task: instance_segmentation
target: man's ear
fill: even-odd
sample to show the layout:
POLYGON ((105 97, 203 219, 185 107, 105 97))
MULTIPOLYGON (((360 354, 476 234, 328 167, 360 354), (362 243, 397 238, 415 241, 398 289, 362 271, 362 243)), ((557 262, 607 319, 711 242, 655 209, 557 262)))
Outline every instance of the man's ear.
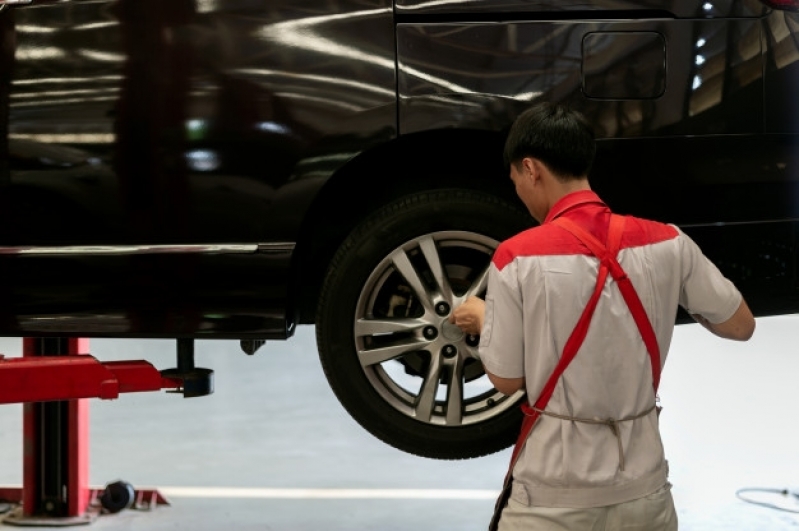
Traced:
POLYGON ((526 178, 532 179, 533 183, 536 184, 542 183, 544 178, 547 174, 547 167, 539 159, 532 157, 527 157, 523 159, 523 170, 526 178))
POLYGON ((532 158, 532 166, 534 169, 533 174, 536 180, 539 180, 543 182, 547 182, 553 179, 554 177, 548 166, 541 161, 540 159, 532 158))
POLYGON ((521 160, 522 168, 522 172, 525 178, 530 178, 535 179, 539 170, 536 159, 530 157, 526 157, 521 160))

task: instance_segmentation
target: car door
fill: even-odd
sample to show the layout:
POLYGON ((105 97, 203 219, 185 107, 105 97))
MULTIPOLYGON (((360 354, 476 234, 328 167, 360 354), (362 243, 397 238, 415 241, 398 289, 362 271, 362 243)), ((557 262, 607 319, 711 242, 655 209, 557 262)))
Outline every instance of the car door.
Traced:
POLYGON ((286 315, 287 271, 293 245, 274 241, 265 221, 276 187, 289 178, 281 163, 296 150, 296 140, 283 134, 279 126, 255 128, 275 105, 269 93, 220 69, 226 48, 219 43, 226 38, 235 50, 236 30, 214 36, 214 27, 239 24, 243 38, 252 34, 253 19, 228 19, 231 6, 202 11, 194 1, 35 0, 3 4, 3 78, 5 161, 0 192, 2 265, 8 279, 5 310, 19 332, 74 332, 90 334, 177 335, 205 330, 227 331, 230 323, 263 337, 286 336, 290 325, 286 315), (232 271, 248 290, 238 290, 230 285, 232 271), (271 166, 250 163, 256 150, 271 166))

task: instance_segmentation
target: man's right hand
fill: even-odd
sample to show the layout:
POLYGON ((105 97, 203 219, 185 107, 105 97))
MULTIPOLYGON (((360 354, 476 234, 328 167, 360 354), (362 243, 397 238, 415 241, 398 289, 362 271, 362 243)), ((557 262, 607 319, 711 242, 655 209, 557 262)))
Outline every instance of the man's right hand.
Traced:
POLYGON ((482 329, 485 310, 485 304, 483 300, 473 296, 468 298, 465 302, 454 310, 450 316, 449 321, 459 327, 465 333, 471 335, 479 335, 482 329))

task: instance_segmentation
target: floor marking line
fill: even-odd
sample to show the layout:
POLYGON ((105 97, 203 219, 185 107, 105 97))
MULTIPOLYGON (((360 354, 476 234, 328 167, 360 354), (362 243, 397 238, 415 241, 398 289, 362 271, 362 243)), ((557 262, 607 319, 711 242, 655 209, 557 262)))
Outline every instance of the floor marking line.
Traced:
POLYGON ((495 499, 499 491, 489 490, 467 489, 364 489, 330 488, 325 489, 315 488, 257 488, 235 487, 202 487, 167 486, 156 488, 159 492, 168 497, 183 498, 249 498, 272 499, 436 499, 469 500, 495 499))

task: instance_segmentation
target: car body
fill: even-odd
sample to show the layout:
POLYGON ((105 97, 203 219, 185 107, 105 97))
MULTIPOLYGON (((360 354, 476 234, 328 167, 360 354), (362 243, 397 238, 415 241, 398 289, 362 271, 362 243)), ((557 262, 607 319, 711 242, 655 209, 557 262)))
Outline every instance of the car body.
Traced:
POLYGON ((799 212, 799 19, 797 1, 723 0, 268 0, 4 0, 0 9, 0 303, 0 334, 7 336, 56 336, 289 340, 298 324, 316 325, 322 366, 343 405, 370 433, 407 452, 444 459, 480 456, 509 446, 516 436, 520 395, 505 397, 486 385, 473 340, 446 325, 446 316, 464 297, 484 291, 484 269, 497 242, 534 224, 516 197, 501 161, 503 137, 514 117, 536 100, 558 101, 583 112, 597 129, 598 152, 590 183, 615 211, 674 223, 683 228, 742 290, 756 316, 798 312, 797 227, 799 212))

